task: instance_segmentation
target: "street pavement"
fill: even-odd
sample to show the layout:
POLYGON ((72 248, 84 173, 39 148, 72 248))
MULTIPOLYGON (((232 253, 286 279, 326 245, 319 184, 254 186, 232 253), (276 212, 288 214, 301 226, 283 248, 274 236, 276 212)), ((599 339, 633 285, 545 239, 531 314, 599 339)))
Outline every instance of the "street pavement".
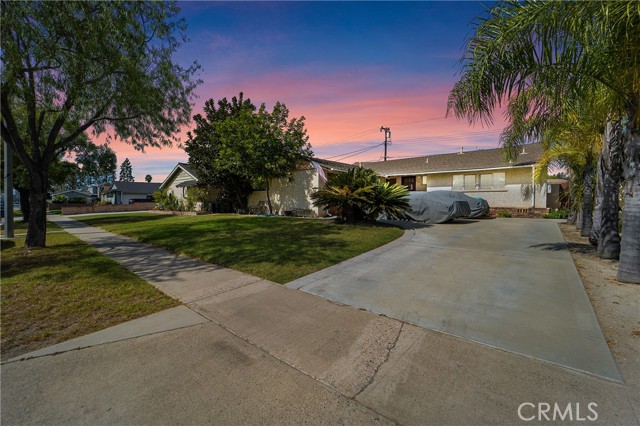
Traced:
MULTIPOLYGON (((523 419, 537 418, 539 403, 559 404, 564 413, 568 406, 573 418, 597 414, 597 419, 589 424, 640 425, 636 407, 640 407, 639 390, 616 381, 441 332, 236 272, 179 256, 57 216, 53 220, 182 302, 183 306, 117 326, 5 362, 2 366, 1 422, 8 425, 19 424, 85 425, 90 424, 152 425, 175 424, 395 424, 426 425, 531 424, 523 419)), ((411 246, 412 233, 375 253, 411 246)))

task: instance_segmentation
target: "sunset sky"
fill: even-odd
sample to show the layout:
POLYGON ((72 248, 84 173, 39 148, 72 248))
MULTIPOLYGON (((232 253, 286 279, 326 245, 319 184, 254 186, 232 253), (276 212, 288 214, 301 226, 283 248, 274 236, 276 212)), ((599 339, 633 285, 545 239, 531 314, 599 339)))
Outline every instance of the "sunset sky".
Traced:
MULTIPOLYGON (((499 114, 494 127, 471 126, 465 121, 445 117, 448 92, 456 80, 465 41, 471 30, 470 22, 485 11, 480 2, 180 2, 190 41, 176 54, 176 60, 185 65, 197 60, 202 66, 201 78, 204 82, 197 90, 194 114, 199 113, 206 99, 230 98, 241 91, 257 105, 264 102, 270 109, 277 100, 285 103, 294 117, 303 116, 315 156, 348 162, 380 160, 383 152, 381 126, 391 127, 390 159, 456 151, 462 146, 467 150, 498 147, 498 135, 504 124, 499 114)), ((187 161, 188 157, 181 148, 148 149, 144 154, 112 141, 111 146, 118 154, 118 165, 128 156, 137 182, 150 173, 157 182, 162 181, 178 161, 187 161)))

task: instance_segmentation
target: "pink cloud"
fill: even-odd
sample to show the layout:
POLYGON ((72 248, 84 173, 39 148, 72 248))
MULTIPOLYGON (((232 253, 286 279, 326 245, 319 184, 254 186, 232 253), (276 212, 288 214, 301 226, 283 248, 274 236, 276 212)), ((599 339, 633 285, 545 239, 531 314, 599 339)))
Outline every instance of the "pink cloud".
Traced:
MULTIPOLYGON (((493 126, 484 129, 481 125, 471 126, 464 120, 445 118, 447 99, 451 83, 434 85, 427 76, 398 76, 402 81, 402 88, 393 88, 383 80, 381 69, 371 68, 360 70, 339 70, 322 76, 302 68, 295 70, 274 72, 251 76, 236 75, 233 79, 223 75, 211 76, 198 91, 200 97, 195 104, 193 114, 201 113, 205 101, 212 97, 216 100, 237 95, 241 91, 255 103, 265 102, 269 108, 278 100, 288 105, 292 117, 305 116, 310 143, 318 157, 330 157, 380 143, 384 140, 384 135, 378 131, 381 126, 391 126, 392 142, 388 154, 393 157, 415 156, 457 151, 462 145, 467 149, 498 147, 498 133, 505 125, 502 115, 497 112, 493 126)), ((155 180, 163 180, 177 162, 189 160, 186 154, 179 146, 159 149, 148 148, 142 153, 121 142, 115 141, 110 144, 118 155, 119 164, 128 156, 133 165, 135 177, 142 179, 149 169, 155 180)), ((382 154, 382 147, 343 160, 349 162, 377 160, 382 154)), ((186 141, 187 126, 180 134, 181 141, 186 141)))

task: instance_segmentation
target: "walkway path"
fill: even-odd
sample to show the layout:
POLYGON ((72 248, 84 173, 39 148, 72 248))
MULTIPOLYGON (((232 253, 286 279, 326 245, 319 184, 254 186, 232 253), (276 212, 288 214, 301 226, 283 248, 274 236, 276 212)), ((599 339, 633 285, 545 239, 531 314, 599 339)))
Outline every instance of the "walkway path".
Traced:
MULTIPOLYGON (((147 317, 78 339, 74 347, 58 347, 57 354, 2 364, 2 424, 294 424, 500 424, 518 423, 518 407, 525 402, 573 403, 580 403, 582 417, 589 402, 597 403, 598 421, 604 424, 640 424, 633 406, 640 406, 636 390, 620 384, 408 324, 353 307, 335 304, 323 298, 233 271, 178 256, 61 217, 52 219, 187 305, 147 317), (164 330, 163 321, 173 325, 164 330)), ((536 413, 528 404, 520 413, 528 418, 536 413)))

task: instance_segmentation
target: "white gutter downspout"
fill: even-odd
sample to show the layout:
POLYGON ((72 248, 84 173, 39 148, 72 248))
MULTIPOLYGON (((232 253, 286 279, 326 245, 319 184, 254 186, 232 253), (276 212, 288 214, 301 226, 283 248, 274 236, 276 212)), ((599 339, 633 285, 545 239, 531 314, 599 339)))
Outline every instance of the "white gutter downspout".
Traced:
POLYGON ((535 165, 532 165, 532 206, 531 204, 532 209, 535 209, 536 189, 535 182, 535 165))

